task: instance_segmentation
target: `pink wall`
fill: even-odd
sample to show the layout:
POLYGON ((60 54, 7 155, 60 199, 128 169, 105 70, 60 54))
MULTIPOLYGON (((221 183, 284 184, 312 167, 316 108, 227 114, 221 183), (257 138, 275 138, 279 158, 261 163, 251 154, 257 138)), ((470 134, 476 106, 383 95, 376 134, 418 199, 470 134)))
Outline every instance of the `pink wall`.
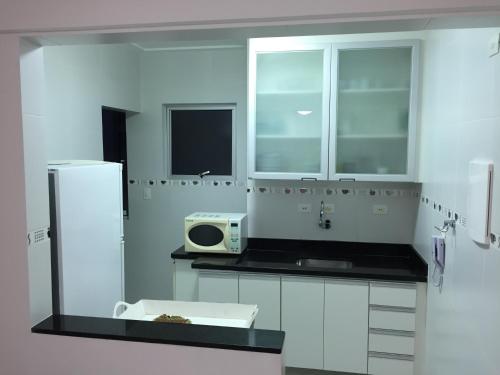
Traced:
POLYGON ((27 257, 25 238, 26 228, 20 98, 19 65, 19 45, 17 36, 0 36, 0 112, 2 116, 0 123, 0 223, 0 375, 20 374, 24 375, 35 374, 57 375, 62 374, 149 374, 205 374, 209 375, 230 374, 252 375, 259 374, 280 374, 282 369, 281 356, 269 354, 178 346, 39 335, 30 333, 27 257))
POLYGON ((0 7, 0 30, 39 30, 99 27, 127 27, 141 25, 190 24, 206 23, 251 22, 298 19, 315 19, 357 18, 390 16, 435 15, 439 13, 458 13, 470 11, 489 11, 500 6, 499 0, 391 0, 377 1, 355 0, 316 0, 312 1, 290 0, 258 0, 248 1, 212 0, 208 2, 204 0, 177 1, 173 0, 114 0, 110 1, 90 0, 83 1, 77 0, 18 0, 14 1, 2 0, 0 7))
POLYGON ((235 374, 246 375, 279 373, 281 364, 279 356, 242 352, 148 344, 38 335, 29 333, 28 279, 26 241, 26 228, 19 79, 19 51, 18 38, 15 34, 5 35, 1 33, 10 30, 27 30, 129 26, 143 26, 173 22, 188 23, 206 22, 210 20, 259 19, 298 17, 308 18, 338 16, 351 17, 370 16, 374 19, 389 15, 425 14, 479 10, 494 6, 500 10, 499 0, 396 0, 374 1, 357 0, 341 1, 324 0, 310 1, 257 0, 241 2, 236 6, 229 0, 212 0, 208 8, 206 0, 186 1, 151 0, 145 1, 123 0, 103 1, 93 0, 48 0, 44 1, 26 0, 7 1, 1 0, 0 9, 0 203, 0 374, 123 374, 235 374))

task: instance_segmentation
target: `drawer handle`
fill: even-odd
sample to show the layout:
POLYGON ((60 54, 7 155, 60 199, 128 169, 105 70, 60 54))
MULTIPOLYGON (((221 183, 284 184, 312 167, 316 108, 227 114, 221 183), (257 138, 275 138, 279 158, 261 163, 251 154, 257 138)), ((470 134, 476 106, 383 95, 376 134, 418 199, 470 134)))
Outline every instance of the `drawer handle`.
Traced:
POLYGON ((392 336, 409 337, 415 337, 415 333, 411 331, 394 330, 388 329, 370 328, 369 331, 371 334, 388 335, 392 336))
POLYGON ((375 352, 371 352, 371 350, 368 354, 369 357, 386 359, 401 360, 410 361, 414 361, 414 356, 410 355, 396 354, 391 353, 375 352))
POLYGON ((399 312, 406 313, 415 313, 416 309, 415 308, 403 307, 389 306, 372 304, 370 306, 370 310, 381 311, 399 312))
POLYGON ((370 285, 372 287, 381 287, 386 288, 401 289, 412 290, 416 290, 417 286, 416 283, 393 283, 387 282, 389 283, 379 282, 371 282, 370 285))

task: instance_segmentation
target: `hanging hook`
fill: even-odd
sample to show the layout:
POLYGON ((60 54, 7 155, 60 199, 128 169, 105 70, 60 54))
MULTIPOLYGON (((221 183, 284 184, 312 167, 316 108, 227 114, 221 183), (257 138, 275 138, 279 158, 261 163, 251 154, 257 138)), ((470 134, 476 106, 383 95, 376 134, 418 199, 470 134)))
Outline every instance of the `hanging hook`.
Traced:
POLYGON ((441 227, 435 226, 434 228, 440 232, 442 233, 446 233, 448 232, 450 228, 455 229, 456 225, 456 220, 452 219, 450 220, 445 220, 443 226, 441 227))

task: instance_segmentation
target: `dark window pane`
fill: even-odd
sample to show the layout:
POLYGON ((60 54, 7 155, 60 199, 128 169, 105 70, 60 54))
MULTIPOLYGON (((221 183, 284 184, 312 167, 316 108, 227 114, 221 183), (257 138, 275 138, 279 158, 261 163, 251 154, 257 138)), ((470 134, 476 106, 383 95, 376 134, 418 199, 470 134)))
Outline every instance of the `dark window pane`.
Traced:
POLYGON ((203 110, 192 110, 172 109, 171 114, 171 174, 176 175, 196 175, 205 171, 210 171, 210 175, 232 175, 232 121, 233 117, 231 109, 203 110))
POLYGON ((223 232, 218 228, 212 225, 199 225, 194 227, 190 230, 188 234, 191 241, 195 244, 203 246, 213 246, 218 244, 222 242, 224 238, 223 232))

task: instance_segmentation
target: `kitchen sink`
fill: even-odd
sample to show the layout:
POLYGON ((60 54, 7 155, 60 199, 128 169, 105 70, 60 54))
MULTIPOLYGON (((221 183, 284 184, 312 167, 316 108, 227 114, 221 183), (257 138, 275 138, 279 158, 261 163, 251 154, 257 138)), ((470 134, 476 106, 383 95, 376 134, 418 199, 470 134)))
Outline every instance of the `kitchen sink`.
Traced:
POLYGON ((344 260, 336 260, 314 259, 306 258, 297 260, 296 265, 303 267, 316 268, 327 268, 348 269, 352 268, 353 264, 352 262, 344 260))
POLYGON ((283 251, 276 251, 251 251, 247 252, 238 260, 237 264, 258 267, 267 266, 277 268, 292 268, 296 267, 307 268, 336 269, 350 269, 354 266, 352 262, 344 259, 328 259, 306 258, 301 257, 301 255, 296 253, 283 251))

